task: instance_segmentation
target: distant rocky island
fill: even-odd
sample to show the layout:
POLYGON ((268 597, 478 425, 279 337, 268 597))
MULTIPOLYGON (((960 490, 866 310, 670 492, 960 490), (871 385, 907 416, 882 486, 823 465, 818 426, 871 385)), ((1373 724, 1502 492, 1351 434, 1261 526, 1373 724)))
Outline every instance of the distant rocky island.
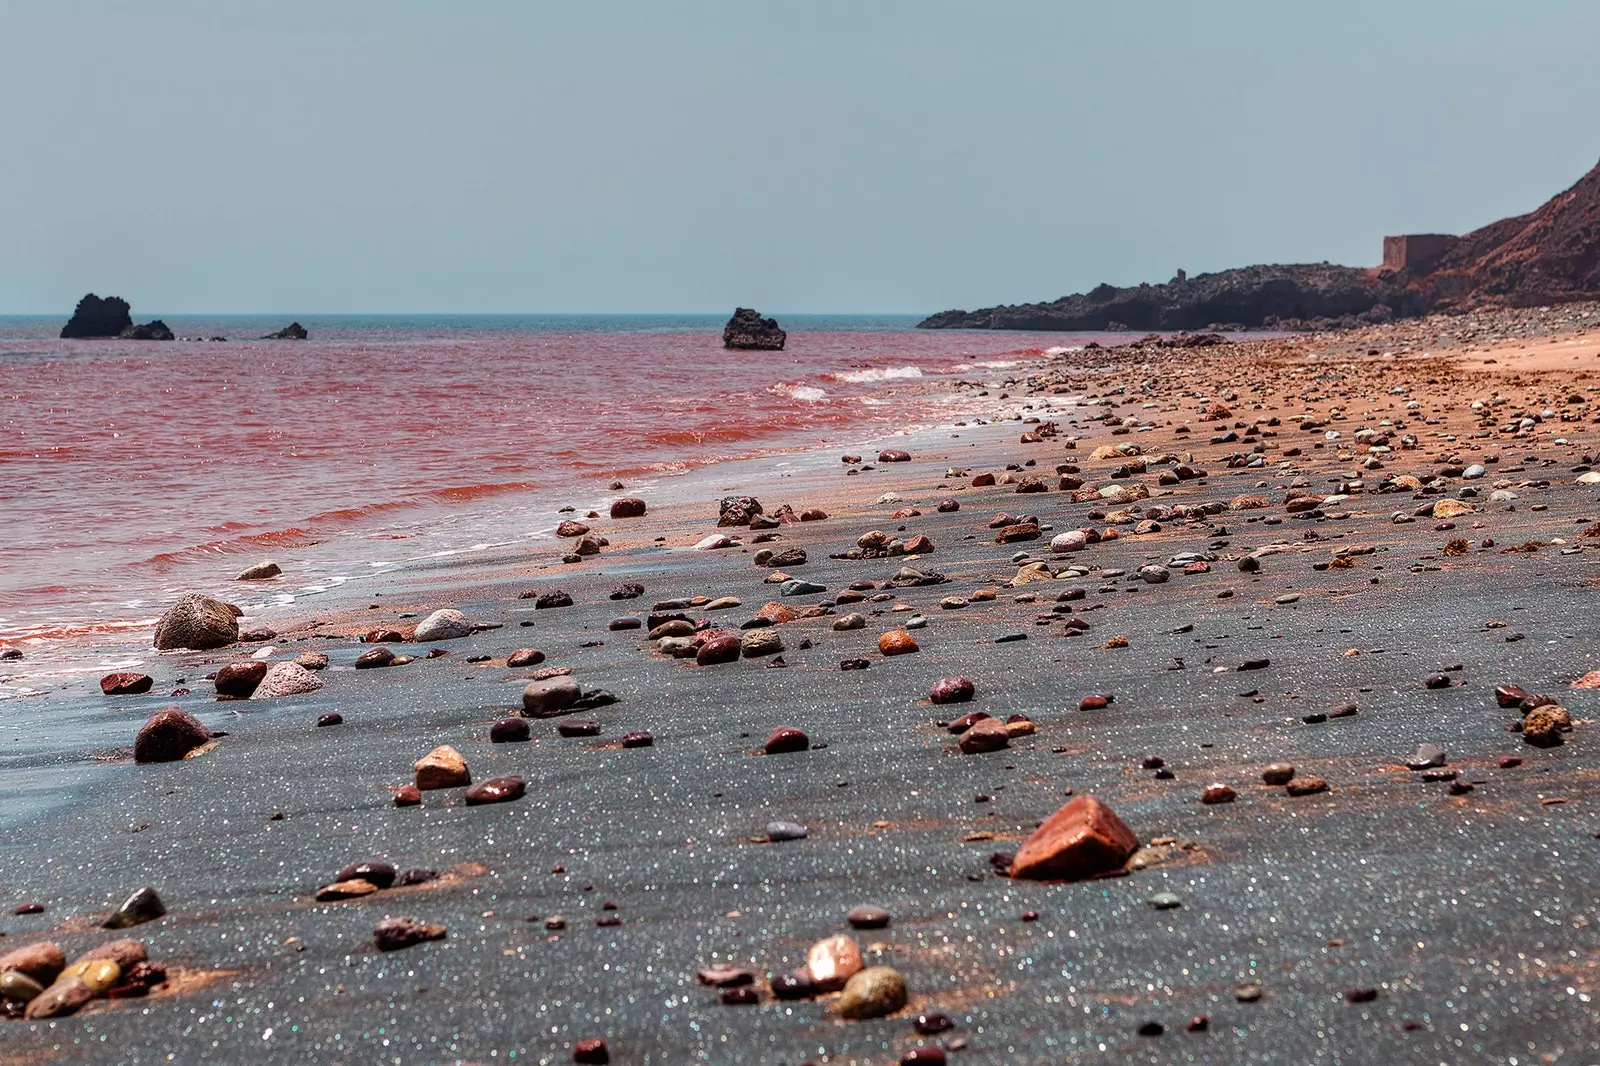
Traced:
MULTIPOLYGON (((132 322, 130 303, 119 297, 102 298, 90 292, 79 301, 72 316, 61 331, 60 338, 68 339, 116 338, 120 339, 170 341, 178 338, 164 321, 157 319, 137 326, 132 322)), ((309 336, 308 331, 296 321, 278 331, 262 336, 263 340, 306 340, 309 336)), ((214 336, 209 339, 217 342, 226 341, 225 337, 214 336)))
POLYGON ((1039 331, 1142 331, 1345 328, 1446 311, 1493 306, 1526 307, 1600 298, 1600 168, 1599 164, 1573 186, 1529 214, 1501 220, 1462 236, 1423 234, 1385 237, 1383 265, 1371 269, 1328 264, 1260 265, 1189 277, 1181 271, 1168 283, 1120 287, 1103 284, 1088 292, 1048 302, 940 312, 918 323, 920 328, 1005 329, 1039 331))

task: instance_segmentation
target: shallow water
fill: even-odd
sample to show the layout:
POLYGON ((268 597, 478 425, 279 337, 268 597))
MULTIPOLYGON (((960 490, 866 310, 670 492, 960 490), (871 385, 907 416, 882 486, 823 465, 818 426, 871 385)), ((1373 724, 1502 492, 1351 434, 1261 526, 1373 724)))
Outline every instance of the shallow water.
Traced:
POLYGON ((596 493, 615 477, 633 483, 728 459, 842 441, 942 420, 957 379, 1004 381, 1007 370, 1045 350, 1080 345, 1094 336, 917 331, 912 318, 788 318, 789 348, 779 353, 727 352, 720 347, 721 317, 426 316, 306 318, 310 342, 251 341, 287 319, 166 317, 180 337, 229 336, 230 342, 61 341, 59 318, 0 318, 0 638, 71 635, 149 618, 174 591, 286 551, 316 555, 327 582, 394 561, 526 536, 554 493, 596 493))

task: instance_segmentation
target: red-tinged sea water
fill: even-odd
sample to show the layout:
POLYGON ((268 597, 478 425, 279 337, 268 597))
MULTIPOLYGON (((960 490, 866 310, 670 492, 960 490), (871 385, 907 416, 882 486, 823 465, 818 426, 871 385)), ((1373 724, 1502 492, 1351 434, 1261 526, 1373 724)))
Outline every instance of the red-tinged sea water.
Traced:
POLYGON ((616 477, 632 484, 718 461, 786 449, 835 445, 959 417, 956 379, 1003 382, 1008 368, 1037 358, 1046 347, 1081 345, 1090 335, 918 331, 905 319, 790 317, 788 348, 778 353, 729 352, 720 347, 720 317, 347 317, 302 319, 313 335, 306 343, 248 340, 285 324, 283 318, 167 318, 180 337, 228 336, 229 343, 55 339, 63 319, 0 318, 0 640, 73 635, 149 619, 177 592, 216 585, 255 560, 296 561, 311 580, 338 583, 358 571, 520 535, 546 524, 556 498, 593 499, 616 477))

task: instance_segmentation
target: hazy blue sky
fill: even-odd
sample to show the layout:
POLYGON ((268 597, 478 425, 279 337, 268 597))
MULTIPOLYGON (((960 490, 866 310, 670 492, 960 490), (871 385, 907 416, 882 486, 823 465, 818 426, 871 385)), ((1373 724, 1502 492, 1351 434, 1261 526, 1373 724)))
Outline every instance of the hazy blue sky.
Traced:
POLYGON ((741 303, 772 311, 924 311, 1058 297, 1106 281, 1128 283, 1263 261, 1376 262, 1385 232, 1460 231, 1537 206, 1600 159, 1600 4, 1592 0, 1300 0, 1135 2, 863 0, 567 2, 351 0, 0 0, 0 212, 0 313, 67 312, 85 290, 123 295, 144 312, 721 311, 741 303))

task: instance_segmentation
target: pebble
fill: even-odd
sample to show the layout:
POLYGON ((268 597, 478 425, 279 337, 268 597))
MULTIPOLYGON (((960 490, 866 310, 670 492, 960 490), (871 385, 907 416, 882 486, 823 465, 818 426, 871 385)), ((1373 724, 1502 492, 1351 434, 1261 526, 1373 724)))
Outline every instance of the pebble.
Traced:
POLYGON ((257 700, 307 694, 320 690, 325 686, 321 677, 292 661, 285 661, 271 665, 251 695, 251 700, 257 700))
POLYGON ((255 661, 229 663, 220 668, 215 675, 213 681, 217 695, 238 698, 248 698, 256 689, 267 673, 268 665, 265 661, 255 661))
POLYGON ((100 686, 104 695, 135 695, 149 692, 153 686, 153 678, 145 674, 133 672, 118 672, 103 676, 100 680, 100 686))
POLYGON ((135 762, 140 763, 170 762, 183 759, 191 752, 203 746, 213 738, 213 733, 191 715, 175 707, 170 707, 157 712, 144 723, 135 738, 135 762))
POLYGON ((359 878, 352 878, 331 883, 321 887, 316 892, 314 898, 319 902, 336 902, 370 895, 380 890, 378 886, 369 881, 359 878))
POLYGON ((1017 879, 1046 880, 1080 880, 1121 867, 1138 848, 1138 839, 1107 805, 1091 795, 1082 795, 1072 799, 1036 829, 1019 848, 1010 865, 1010 875, 1017 879))
POLYGON ((929 1045, 910 1049, 901 1056, 900 1062, 905 1066, 912 1064, 920 1064, 920 1066, 942 1066, 948 1061, 945 1050, 936 1046, 929 1045))
POLYGON ((520 648, 507 655, 506 666, 513 669, 537 665, 545 661, 546 656, 541 650, 530 648, 520 648))
POLYGON ((958 744, 962 753, 986 753, 1000 750, 1009 746, 1010 734, 1005 723, 996 718, 986 716, 972 723, 970 727, 962 732, 958 744))
POLYGON ((382 860, 368 860, 349 865, 339 872, 335 879, 336 883, 359 879, 370 883, 380 889, 386 889, 393 885, 397 876, 396 868, 392 864, 382 860))
POLYGON ((1557 706, 1539 706, 1530 711, 1522 723, 1522 738, 1528 744, 1540 747, 1552 747, 1560 745, 1564 742, 1560 732, 1563 724, 1570 726, 1570 717, 1564 708, 1557 706))
POLYGON ((1275 763, 1267 766, 1262 773, 1262 779, 1265 784, 1277 786, 1286 785, 1294 778, 1295 772, 1293 765, 1284 763, 1275 763))
POLYGON ((1262 998, 1264 991, 1261 985, 1250 983, 1234 988, 1234 998, 1240 1002, 1257 1002, 1262 998))
POLYGON ((574 1046, 573 1055, 573 1062, 581 1064, 590 1064, 590 1066, 601 1066, 610 1062, 609 1053, 604 1038, 588 1038, 577 1042, 574 1046))
POLYGON ((396 658, 395 654, 387 647, 380 646, 361 653, 354 661, 354 668, 358 670, 381 668, 387 667, 393 664, 396 658))
POLYGON ((1437 745, 1429 743, 1421 743, 1406 763, 1408 768, 1415 771, 1424 770, 1445 765, 1447 761, 1447 754, 1445 750, 1437 745))
POLYGON ((718 633, 705 639, 695 656, 696 665, 705 666, 737 662, 742 653, 743 643, 740 637, 730 633, 718 633))
POLYGON ((600 734, 601 728, 598 723, 587 720, 570 719, 558 724, 557 729, 560 736, 570 738, 596 736, 600 734))
POLYGON ((1182 906, 1182 898, 1172 892, 1159 892, 1150 897, 1146 902, 1153 908, 1159 910, 1175 909, 1182 906))
POLYGON ((127 928, 159 919, 167 913, 164 904, 153 886, 145 886, 135 891, 114 911, 101 924, 101 928, 112 929, 127 928))
POLYGON ((755 658, 785 651, 785 646, 779 633, 771 628, 746 630, 741 637, 741 652, 744 658, 755 658))
POLYGON ((890 631, 881 635, 878 642, 880 653, 886 656, 894 656, 918 652, 919 648, 916 642, 904 629, 890 631))
POLYGON ((806 839, 807 831, 805 827, 796 823, 784 821, 774 821, 768 823, 765 829, 767 840, 772 843, 792 841, 806 839))
POLYGON ((846 920, 855 929, 878 929, 887 927, 891 921, 891 917, 888 911, 880 907, 869 905, 860 905, 850 910, 846 916, 846 920))
POLYGON ((468 806, 508 802, 516 800, 524 796, 526 790, 524 778, 514 775, 508 775, 488 779, 468 787, 465 793, 465 802, 468 806))
POLYGON ((58 945, 48 942, 35 942, 0 954, 0 972, 20 972, 42 986, 52 983, 66 966, 65 956, 58 945))
POLYGON ((1329 787, 1326 781, 1317 777, 1295 777, 1285 784, 1286 790, 1290 796, 1307 796, 1327 791, 1329 787))
POLYGON ((461 611, 453 609, 440 609, 427 616, 416 628, 413 640, 422 643, 466 637, 472 633, 472 625, 461 611))
POLYGON ((864 963, 859 946, 852 936, 840 934, 815 942, 808 951, 806 968, 817 989, 825 993, 844 988, 848 980, 863 969, 864 963))
POLYGON ((524 687, 522 695, 523 715, 527 717, 540 718, 557 717, 567 712, 578 702, 582 694, 579 684, 569 676, 564 675, 532 681, 524 687))
POLYGON ((498 721, 491 727, 490 734, 491 743, 511 743, 528 741, 531 736, 531 728, 527 720, 522 718, 509 718, 498 721))
POLYGON ((318 716, 317 724, 319 728, 336 726, 343 724, 342 714, 338 712, 330 712, 318 716))
POLYGON ((942 705, 967 702, 975 696, 975 686, 970 679, 963 677, 948 677, 935 682, 930 691, 930 701, 936 705, 942 705))
POLYGON ((383 920, 374 928, 374 941, 379 951, 388 952, 405 949, 429 941, 444 939, 448 935, 445 926, 436 924, 426 924, 408 916, 383 920))
POLYGON ((812 998, 819 994, 819 990, 809 973, 798 971, 793 973, 774 975, 770 978, 769 984, 776 999, 787 1001, 812 998))
POLYGON ((764 744, 764 752, 769 755, 805 751, 810 747, 809 737, 802 731, 792 727, 780 727, 773 730, 764 744))
POLYGON ((925 1036, 936 1035, 947 1031, 955 1027, 955 1022, 949 1015, 941 1012, 921 1012, 913 1021, 913 1028, 919 1034, 925 1036))
POLYGON ((622 746, 627 749, 633 749, 653 746, 653 735, 647 731, 632 731, 625 734, 621 740, 622 746))
POLYGON ((1233 803, 1237 797, 1236 791, 1225 783, 1215 783, 1206 787, 1202 793, 1201 800, 1203 804, 1212 805, 1233 803))
POLYGON ((867 623, 866 617, 858 613, 848 613, 834 620, 832 627, 835 631, 849 631, 864 628, 867 623))
POLYGON ((845 984, 836 1009, 842 1017, 853 1019, 868 1019, 888 1016, 906 1005, 908 994, 903 976, 892 967, 879 965, 865 968, 851 976, 845 984))
POLYGON ((465 786, 471 784, 471 776, 465 760, 457 750, 449 745, 440 745, 416 761, 413 766, 416 788, 422 791, 465 786))

